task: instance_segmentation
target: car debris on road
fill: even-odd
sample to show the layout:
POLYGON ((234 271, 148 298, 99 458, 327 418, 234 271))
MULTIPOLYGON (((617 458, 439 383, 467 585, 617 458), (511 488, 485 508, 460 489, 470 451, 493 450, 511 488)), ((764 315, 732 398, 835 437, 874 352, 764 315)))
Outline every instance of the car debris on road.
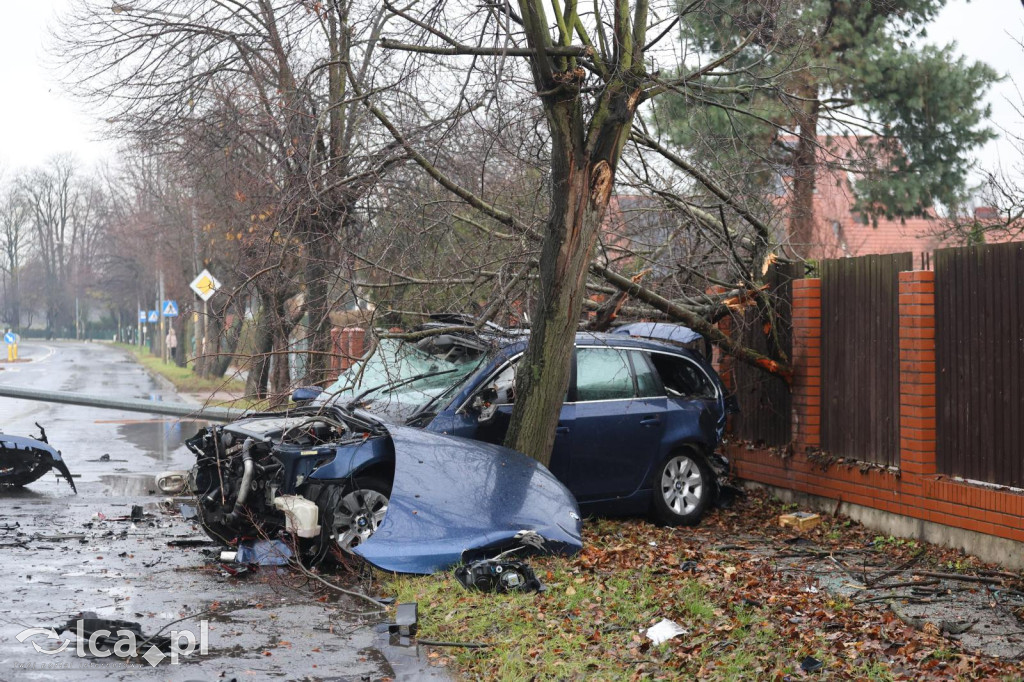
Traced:
POLYGON ((0 485, 17 486, 24 486, 37 480, 52 469, 57 470, 68 482, 77 495, 77 489, 72 476, 62 457, 62 453, 49 445, 45 430, 42 426, 36 423, 40 431, 39 439, 0 433, 0 485))

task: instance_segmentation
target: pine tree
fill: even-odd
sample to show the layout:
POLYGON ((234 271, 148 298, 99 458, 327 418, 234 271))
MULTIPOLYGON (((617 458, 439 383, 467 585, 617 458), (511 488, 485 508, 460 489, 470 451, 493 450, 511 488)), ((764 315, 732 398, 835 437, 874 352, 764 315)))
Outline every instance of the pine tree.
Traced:
POLYGON ((791 4, 776 0, 722 0, 716 3, 717 12, 700 14, 681 28, 682 47, 706 59, 736 47, 756 24, 767 27, 742 50, 741 64, 779 87, 756 87, 722 80, 703 95, 702 107, 694 107, 693 97, 671 96, 658 101, 657 123, 670 139, 704 162, 723 168, 748 170, 745 174, 733 173, 736 191, 755 191, 782 176, 790 178, 789 239, 798 252, 813 239, 813 195, 822 162, 856 172, 856 209, 866 217, 904 218, 923 215, 937 205, 954 206, 964 199, 972 150, 994 137, 985 123, 990 108, 981 101, 986 90, 999 77, 991 67, 957 56, 955 44, 940 47, 923 43, 926 27, 943 5, 945 0, 817 0, 791 4), (823 135, 859 135, 858 158, 851 158, 818 142, 823 135))

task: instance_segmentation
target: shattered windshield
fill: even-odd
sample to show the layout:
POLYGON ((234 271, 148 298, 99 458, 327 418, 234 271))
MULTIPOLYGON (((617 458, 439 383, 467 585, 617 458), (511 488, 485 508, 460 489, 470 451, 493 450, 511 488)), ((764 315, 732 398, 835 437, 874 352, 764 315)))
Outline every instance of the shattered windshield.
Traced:
POLYGON ((331 402, 346 403, 359 396, 358 405, 371 412, 398 422, 406 421, 434 400, 458 385, 479 366, 484 357, 482 352, 466 352, 464 347, 443 349, 439 352, 428 352, 410 343, 396 339, 382 339, 369 357, 357 363, 340 375, 337 381, 326 389, 325 398, 331 402))

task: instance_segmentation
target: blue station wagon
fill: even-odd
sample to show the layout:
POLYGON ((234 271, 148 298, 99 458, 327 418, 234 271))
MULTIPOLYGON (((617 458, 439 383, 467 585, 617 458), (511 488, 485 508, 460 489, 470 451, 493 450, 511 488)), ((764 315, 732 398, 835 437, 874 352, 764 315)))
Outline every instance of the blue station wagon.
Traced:
MULTIPOLYGON (((721 440, 729 406, 719 376, 701 354, 679 344, 621 334, 578 333, 569 387, 560 414, 549 470, 570 490, 584 514, 615 515, 650 513, 662 523, 688 526, 697 523, 717 495, 717 477, 727 465, 715 451, 721 440)), ((479 333, 444 333, 414 343, 384 338, 368 357, 342 374, 336 382, 310 402, 314 405, 349 404, 389 422, 499 445, 504 440, 515 399, 515 373, 529 338, 525 333, 491 328, 479 333)), ((659 328, 660 336, 686 339, 701 338, 677 325, 646 325, 659 328)), ((644 332, 643 325, 635 325, 631 331, 644 332)))

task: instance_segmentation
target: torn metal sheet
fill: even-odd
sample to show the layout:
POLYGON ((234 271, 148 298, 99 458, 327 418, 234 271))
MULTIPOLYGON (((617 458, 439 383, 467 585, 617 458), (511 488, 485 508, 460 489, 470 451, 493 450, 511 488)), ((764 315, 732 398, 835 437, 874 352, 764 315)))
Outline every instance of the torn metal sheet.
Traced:
POLYGON ((60 452, 49 445, 44 429, 36 423, 41 432, 39 439, 0 433, 0 484, 18 486, 24 486, 37 480, 53 468, 65 478, 77 494, 77 490, 71 474, 63 460, 60 452))
POLYGON ((523 531, 533 531, 532 538, 543 538, 541 552, 570 555, 581 550, 581 523, 575 498, 544 466, 520 453, 502 447, 438 435, 406 427, 389 427, 397 458, 388 514, 373 536, 353 550, 381 569, 397 572, 426 574, 446 569, 461 562, 496 554, 523 544, 523 531))

